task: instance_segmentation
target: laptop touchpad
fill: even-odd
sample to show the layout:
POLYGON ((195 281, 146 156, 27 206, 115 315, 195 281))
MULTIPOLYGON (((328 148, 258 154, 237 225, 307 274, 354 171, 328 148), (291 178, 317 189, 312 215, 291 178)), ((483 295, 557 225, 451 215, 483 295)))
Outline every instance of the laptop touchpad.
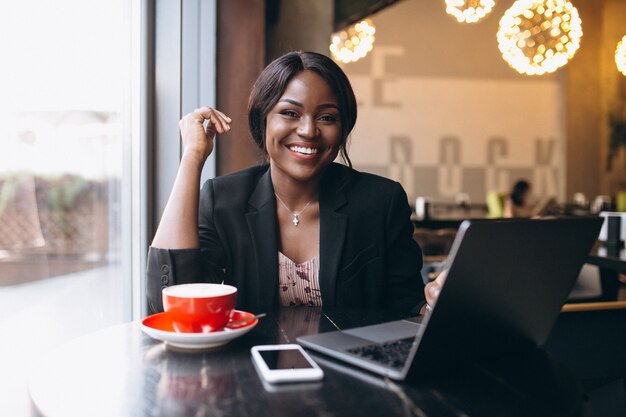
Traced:
POLYGON ((358 337, 376 343, 383 343, 389 341, 407 338, 416 336, 419 329, 422 325, 413 322, 405 321, 394 321, 381 324, 356 328, 354 329, 343 330, 343 333, 358 337))

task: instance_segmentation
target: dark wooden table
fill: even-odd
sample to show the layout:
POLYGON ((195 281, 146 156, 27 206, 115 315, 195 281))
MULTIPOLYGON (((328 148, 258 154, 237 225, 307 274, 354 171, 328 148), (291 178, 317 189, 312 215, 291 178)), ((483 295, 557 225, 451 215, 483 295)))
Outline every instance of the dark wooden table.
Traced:
MULTIPOLYGON (((490 364, 461 364, 457 368, 415 381, 395 382, 320 356, 315 356, 326 373, 323 382, 272 387, 262 383, 250 360, 250 348, 256 344, 293 343, 297 336, 380 322, 399 317, 386 312, 351 310, 322 311, 315 308, 282 308, 270 313, 251 332, 223 347, 201 352, 173 350, 143 334, 136 322, 116 326, 79 338, 41 357, 41 364, 29 379, 29 390, 35 414, 47 416, 169 416, 465 416, 565 416, 586 415, 579 375, 563 366, 552 356, 563 356, 575 365, 579 358, 569 352, 570 343, 565 340, 550 340, 550 354, 540 348, 523 356, 494 358, 490 364)), ((594 367, 585 359, 585 366, 594 367)))
POLYGON ((585 305, 570 304, 565 307, 576 307, 568 312, 562 313, 543 348, 549 355, 568 368, 580 383, 587 399, 587 406, 594 412, 589 415, 597 417, 626 417, 626 309, 621 302, 601 302, 588 304, 588 308, 576 309, 585 305))

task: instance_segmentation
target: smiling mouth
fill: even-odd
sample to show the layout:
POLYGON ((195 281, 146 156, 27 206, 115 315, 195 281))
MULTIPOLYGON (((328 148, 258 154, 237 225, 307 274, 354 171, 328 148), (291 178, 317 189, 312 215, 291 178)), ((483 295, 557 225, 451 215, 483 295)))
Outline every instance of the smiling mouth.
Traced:
POLYGON ((313 148, 298 146, 289 146, 288 148, 290 151, 305 155, 310 155, 319 153, 319 151, 317 148, 313 148))

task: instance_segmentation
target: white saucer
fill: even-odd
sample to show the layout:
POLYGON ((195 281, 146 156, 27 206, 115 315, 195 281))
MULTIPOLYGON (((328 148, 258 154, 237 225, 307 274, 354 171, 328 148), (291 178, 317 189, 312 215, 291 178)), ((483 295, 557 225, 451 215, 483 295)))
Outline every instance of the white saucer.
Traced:
MULTIPOLYGON (((142 331, 152 338, 162 341, 171 346, 183 349, 205 349, 212 348, 224 345, 232 340, 245 334, 254 328, 258 322, 258 318, 241 325, 230 327, 228 325, 221 331, 202 333, 184 333, 175 331, 167 313, 157 313, 143 319, 140 325, 142 331)), ((251 313, 235 310, 232 316, 231 321, 241 320, 254 315, 251 313)))

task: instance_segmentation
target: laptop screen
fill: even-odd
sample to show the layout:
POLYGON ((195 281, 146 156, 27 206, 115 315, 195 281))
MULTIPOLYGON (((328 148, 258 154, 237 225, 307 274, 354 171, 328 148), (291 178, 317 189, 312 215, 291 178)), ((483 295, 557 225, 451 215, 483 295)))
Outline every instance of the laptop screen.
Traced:
POLYGON ((426 328, 419 347, 419 352, 466 354, 473 357, 493 355, 506 350, 513 350, 529 345, 540 345, 545 342, 559 314, 598 235, 602 219, 595 217, 550 219, 514 219, 466 221, 461 225, 448 259, 448 275, 432 314, 425 320, 426 328))

